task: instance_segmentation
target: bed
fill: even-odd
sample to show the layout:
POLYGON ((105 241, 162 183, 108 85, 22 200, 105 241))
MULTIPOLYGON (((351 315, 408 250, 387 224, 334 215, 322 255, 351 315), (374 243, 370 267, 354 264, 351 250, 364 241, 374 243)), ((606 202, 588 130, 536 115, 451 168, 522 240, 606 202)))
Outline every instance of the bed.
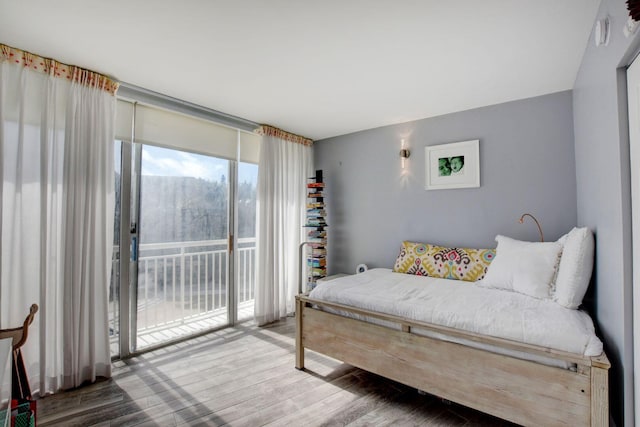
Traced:
MULTIPOLYGON (((452 261, 439 278, 434 269, 427 275, 406 273, 417 264, 425 268, 426 257, 452 250, 429 245, 419 256, 407 257, 408 250, 406 241, 393 269, 373 269, 366 272, 329 281, 296 298, 296 368, 304 369, 305 349, 312 350, 432 394, 522 425, 578 425, 607 426, 609 419, 608 394, 608 371, 610 364, 595 333, 592 319, 584 312, 577 309, 588 284, 593 253, 582 238, 577 263, 572 238, 544 247, 550 248, 551 276, 543 278, 548 288, 545 295, 540 294, 542 288, 521 287, 530 277, 521 273, 528 268, 517 264, 531 254, 512 249, 521 242, 498 239, 498 247, 484 269, 471 264, 482 257, 474 255, 470 263, 452 261), (570 273, 569 284, 575 288, 578 277, 581 288, 563 300, 563 281, 570 273), (496 286, 495 278, 506 272, 516 272, 508 286, 496 286), (453 280, 451 265, 476 280, 453 280)), ((534 262, 536 270, 544 270, 544 263, 534 262)), ((446 265, 442 260, 430 267, 446 265)))

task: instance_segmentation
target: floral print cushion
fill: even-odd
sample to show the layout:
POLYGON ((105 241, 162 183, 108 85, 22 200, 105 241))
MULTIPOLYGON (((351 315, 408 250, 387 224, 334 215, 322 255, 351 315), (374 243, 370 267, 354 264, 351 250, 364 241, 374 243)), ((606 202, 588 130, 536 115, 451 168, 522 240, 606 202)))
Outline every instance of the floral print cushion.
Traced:
POLYGON ((483 278, 491 262, 495 257, 495 249, 449 248, 427 244, 404 241, 393 268, 394 272, 473 282, 483 278))

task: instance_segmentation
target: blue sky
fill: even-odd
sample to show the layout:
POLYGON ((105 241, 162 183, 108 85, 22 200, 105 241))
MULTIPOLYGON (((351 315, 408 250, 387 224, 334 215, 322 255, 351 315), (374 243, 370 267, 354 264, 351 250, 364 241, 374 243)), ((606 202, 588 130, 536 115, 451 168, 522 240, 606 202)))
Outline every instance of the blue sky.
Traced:
MULTIPOLYGON (((180 176, 201 178, 210 181, 220 181, 223 175, 228 179, 228 160, 148 145, 144 145, 142 157, 142 174, 150 176, 180 176)), ((257 165, 240 162, 238 171, 240 183, 247 181, 256 184, 257 180, 257 165)), ((120 156, 119 144, 116 144, 114 164, 118 170, 121 161, 120 156)))

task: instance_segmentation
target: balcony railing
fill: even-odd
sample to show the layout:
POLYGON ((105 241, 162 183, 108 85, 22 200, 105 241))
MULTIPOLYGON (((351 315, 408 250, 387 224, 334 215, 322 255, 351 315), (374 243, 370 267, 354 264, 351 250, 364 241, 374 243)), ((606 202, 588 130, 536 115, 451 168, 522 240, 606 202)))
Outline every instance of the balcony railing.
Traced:
MULTIPOLYGON (((141 244, 139 248, 137 299, 137 332, 139 336, 146 333, 185 325, 204 320, 212 316, 224 317, 225 323, 228 301, 227 294, 229 282, 227 239, 188 242, 141 244)), ((238 307, 247 307, 253 303, 255 287, 255 238, 238 239, 236 272, 236 283, 238 307)), ((109 305, 110 328, 114 336, 119 328, 118 294, 119 286, 119 248, 114 246, 112 279, 109 305)))

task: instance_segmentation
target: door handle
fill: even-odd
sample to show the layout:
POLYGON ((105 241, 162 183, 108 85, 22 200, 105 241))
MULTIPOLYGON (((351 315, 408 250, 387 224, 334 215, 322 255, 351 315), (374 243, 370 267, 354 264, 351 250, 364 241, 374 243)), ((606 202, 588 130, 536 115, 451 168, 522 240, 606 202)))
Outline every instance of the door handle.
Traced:
POLYGON ((138 252, 137 237, 135 236, 133 236, 131 240, 131 260, 135 262, 138 258, 138 252))

